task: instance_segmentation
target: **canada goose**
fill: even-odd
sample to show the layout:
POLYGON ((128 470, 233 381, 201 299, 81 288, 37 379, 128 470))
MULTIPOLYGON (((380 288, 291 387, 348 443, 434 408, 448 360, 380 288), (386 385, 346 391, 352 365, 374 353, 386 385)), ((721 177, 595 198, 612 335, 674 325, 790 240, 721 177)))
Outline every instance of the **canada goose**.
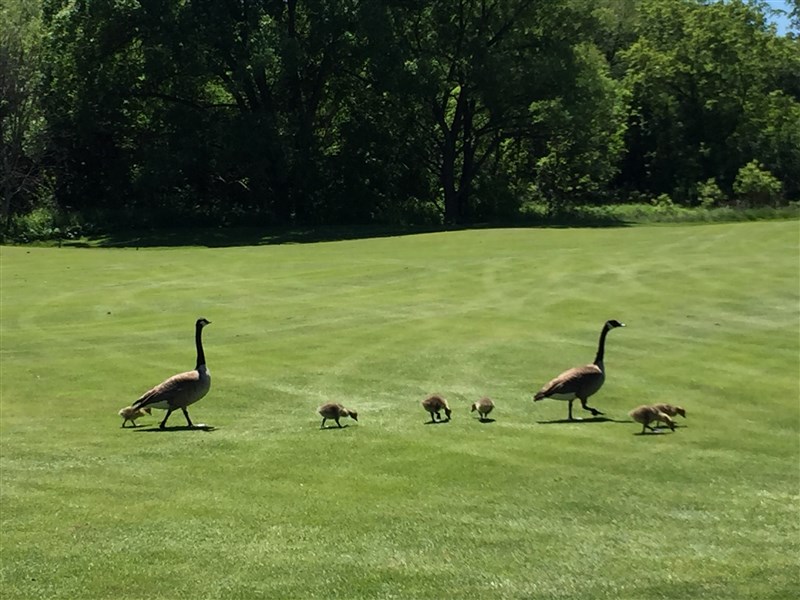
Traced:
POLYGON ((334 419, 338 427, 343 428, 339 421, 339 418, 350 417, 357 422, 357 412, 352 410, 346 409, 343 405, 336 403, 328 403, 321 406, 318 410, 319 414, 323 417, 322 423, 320 429, 324 428, 327 419, 334 419))
POLYGON ((196 366, 194 370, 174 375, 148 391, 139 398, 131 407, 135 409, 153 408, 164 409, 167 413, 159 427, 164 430, 168 418, 174 410, 181 408, 189 427, 194 426, 188 414, 187 407, 203 398, 209 391, 211 383, 211 377, 206 365, 205 357, 202 342, 202 329, 211 322, 203 318, 199 318, 195 325, 195 339, 197 355, 196 366))
POLYGON ((151 410, 149 407, 142 409, 137 409, 130 406, 123 408, 118 412, 119 416, 123 417, 122 427, 125 428, 127 422, 130 421, 132 422, 134 427, 138 427, 136 426, 135 419, 143 417, 146 414, 151 414, 151 410))
POLYGON ((477 411, 479 415, 479 419, 482 421, 485 420, 487 415, 492 412, 494 407, 494 403, 489 397, 484 397, 479 400, 471 405, 471 412, 477 411))
POLYGON ((662 412, 672 417, 679 415, 686 419, 686 410, 682 407, 669 404, 662 404, 654 404, 653 407, 662 412))
POLYGON ((565 371, 549 382, 535 395, 534 401, 550 398, 569 401, 568 420, 573 421, 572 405, 575 398, 580 399, 582 407, 594 416, 602 415, 603 413, 587 405, 587 399, 599 390, 605 381, 604 356, 604 350, 607 333, 612 329, 626 326, 613 318, 605 323, 600 336, 597 352, 594 362, 590 364, 573 368, 565 371))
POLYGON ((446 400, 438 395, 431 395, 422 401, 422 405, 431 415, 432 422, 436 422, 438 418, 441 422, 441 411, 445 412, 447 422, 451 419, 451 410, 446 400))
POLYGON ((652 421, 661 422, 667 425, 673 432, 675 428, 674 422, 670 416, 660 411, 654 406, 642 405, 631 411, 629 415, 635 421, 643 425, 642 434, 648 429, 655 432, 656 430, 649 425, 652 421))

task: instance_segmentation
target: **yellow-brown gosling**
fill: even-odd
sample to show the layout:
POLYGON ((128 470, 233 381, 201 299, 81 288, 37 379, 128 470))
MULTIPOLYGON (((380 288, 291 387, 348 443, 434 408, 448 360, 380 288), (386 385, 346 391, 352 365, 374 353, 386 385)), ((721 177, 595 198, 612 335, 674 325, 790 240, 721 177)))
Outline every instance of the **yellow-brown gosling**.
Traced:
POLYGON ((440 422, 442 419, 441 414, 442 410, 445 414, 447 422, 451 419, 451 414, 452 412, 446 400, 438 395, 434 394, 422 401, 422 405, 425 410, 431 414, 432 422, 436 422, 437 418, 440 422))
POLYGON ((668 426, 673 432, 676 426, 670 416, 660 411, 653 406, 646 405, 642 405, 631 411, 628 415, 635 421, 643 425, 642 434, 648 429, 655 432, 656 430, 650 426, 650 422, 661 422, 668 426))
POLYGON ((684 408, 679 406, 663 403, 653 405, 656 409, 672 417, 679 415, 686 419, 686 412, 684 408))
POLYGON ((333 419, 339 428, 343 427, 338 419, 350 416, 349 417, 356 421, 358 420, 356 411, 347 409, 342 405, 338 403, 327 403, 318 408, 318 412, 323 418, 320 428, 324 428, 327 419, 333 419))
POLYGON ((132 422, 134 427, 137 427, 135 419, 143 417, 147 414, 148 415, 152 413, 150 408, 139 409, 129 406, 121 409, 118 413, 123 419, 122 427, 125 428, 128 421, 132 422))
POLYGON ((471 405, 471 412, 477 411, 481 421, 485 420, 488 414, 491 413, 495 406, 493 401, 489 397, 484 397, 479 400, 471 405))

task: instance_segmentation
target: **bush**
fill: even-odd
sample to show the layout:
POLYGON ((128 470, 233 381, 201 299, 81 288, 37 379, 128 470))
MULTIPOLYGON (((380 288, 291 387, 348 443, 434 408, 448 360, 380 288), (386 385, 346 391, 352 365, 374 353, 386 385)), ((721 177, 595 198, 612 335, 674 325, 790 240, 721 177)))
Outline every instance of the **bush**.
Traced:
POLYGON ((774 205, 778 205, 782 199, 783 188, 782 183, 760 164, 754 160, 739 169, 733 185, 733 191, 738 201, 747 206, 756 207, 774 205))
POLYGON ((706 182, 697 184, 697 192, 698 198, 701 208, 708 209, 722 205, 727 200, 726 196, 718 186, 714 178, 710 178, 706 182))

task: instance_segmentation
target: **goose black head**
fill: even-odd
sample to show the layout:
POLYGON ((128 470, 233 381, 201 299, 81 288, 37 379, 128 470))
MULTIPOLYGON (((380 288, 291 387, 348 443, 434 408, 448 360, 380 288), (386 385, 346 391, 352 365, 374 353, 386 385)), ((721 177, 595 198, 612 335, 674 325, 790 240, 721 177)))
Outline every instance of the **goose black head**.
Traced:
POLYGON ((625 324, 620 322, 615 319, 612 319, 607 321, 605 325, 607 329, 611 329, 619 327, 625 327, 625 324))
POLYGON ((207 325, 212 323, 206 319, 201 317, 202 318, 197 319, 196 323, 196 327, 200 327, 201 328, 206 326, 207 325))

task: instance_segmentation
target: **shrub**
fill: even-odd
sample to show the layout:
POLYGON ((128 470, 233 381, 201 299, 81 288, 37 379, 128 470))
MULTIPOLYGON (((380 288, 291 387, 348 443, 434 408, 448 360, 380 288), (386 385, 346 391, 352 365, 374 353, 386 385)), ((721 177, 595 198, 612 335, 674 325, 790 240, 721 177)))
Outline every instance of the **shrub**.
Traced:
POLYGON ((727 198, 717 184, 714 178, 710 178, 706 182, 697 184, 697 192, 698 198, 701 208, 708 209, 722 205, 727 198))
POLYGON ((782 183, 760 164, 754 160, 741 168, 738 172, 733 185, 733 190, 737 200, 746 205, 753 207, 773 205, 778 205, 782 197, 782 183))

